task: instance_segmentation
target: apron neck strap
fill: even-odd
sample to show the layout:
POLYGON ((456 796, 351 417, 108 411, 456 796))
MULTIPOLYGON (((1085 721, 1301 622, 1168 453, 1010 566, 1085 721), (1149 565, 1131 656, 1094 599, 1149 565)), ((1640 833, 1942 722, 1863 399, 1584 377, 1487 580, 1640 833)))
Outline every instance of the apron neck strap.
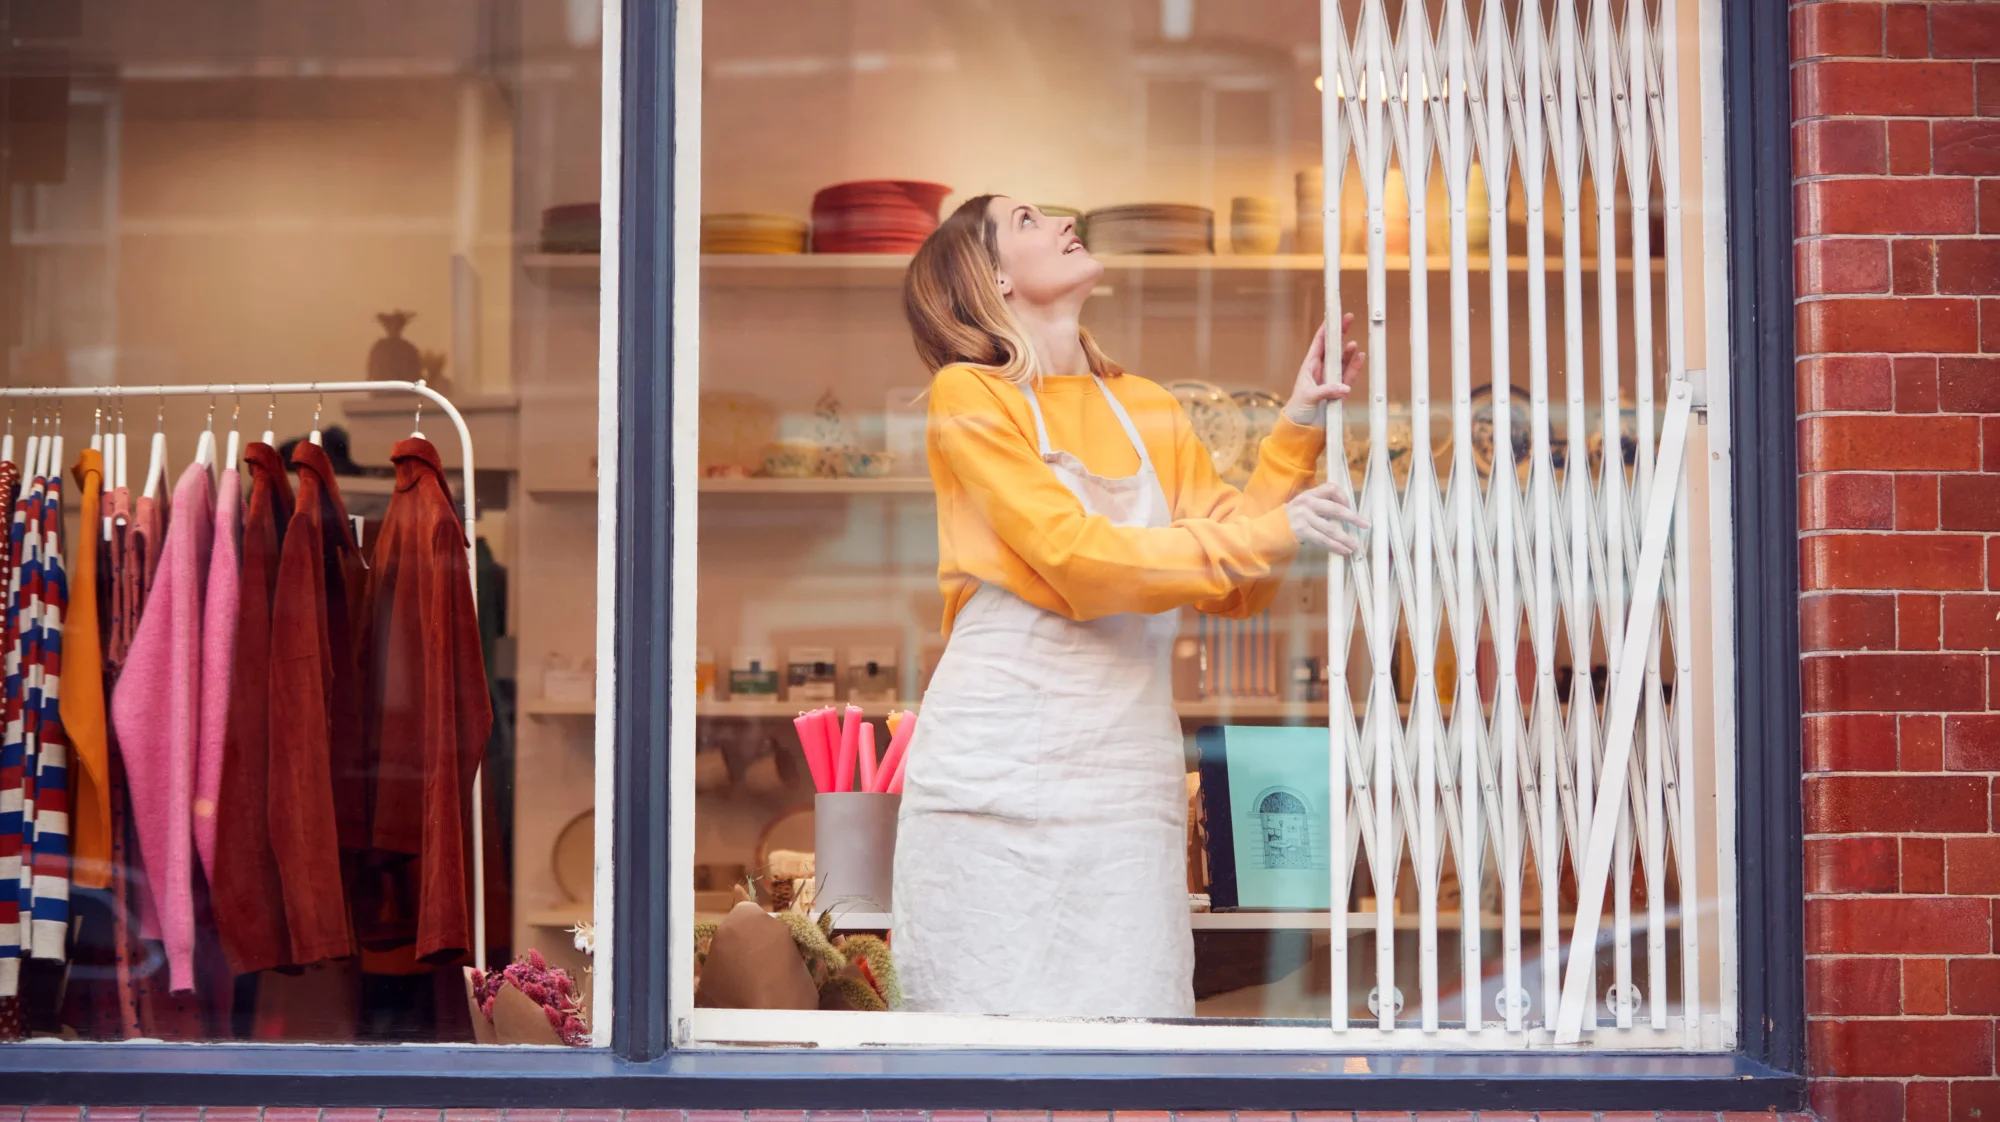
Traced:
POLYGON ((1033 416, 1040 457, 1046 461, 1053 455, 1046 429, 1042 412, 1039 406, 1038 399, 1031 384, 1024 382, 1020 387, 1033 416))
MULTIPOLYGON (((1130 441, 1140 461, 1142 470, 1151 471, 1153 467, 1148 450, 1128 412, 1115 394, 1110 391, 1100 376, 1092 375, 1099 392, 1103 395, 1130 441)), ((1053 455, 1037 396, 1031 384, 1023 383, 1021 389, 1033 415, 1040 456, 1046 461, 1053 455)))
POLYGON ((1154 470, 1148 450, 1127 411, 1116 395, 1110 391, 1101 378, 1097 378, 1097 386, 1106 399, 1129 439, 1141 463, 1142 469, 1148 471, 1154 470))

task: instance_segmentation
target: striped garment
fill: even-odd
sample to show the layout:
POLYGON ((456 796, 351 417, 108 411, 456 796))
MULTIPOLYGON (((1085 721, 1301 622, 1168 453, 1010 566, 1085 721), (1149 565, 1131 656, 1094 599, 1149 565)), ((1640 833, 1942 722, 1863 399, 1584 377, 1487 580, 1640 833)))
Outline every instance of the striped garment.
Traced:
POLYGON ((0 743, 0 897, 0 976, 0 998, 18 992, 20 958, 61 959, 66 957, 69 877, 67 752, 57 708, 60 673, 60 621, 68 600, 59 547, 61 516, 60 477, 33 479, 15 505, 9 545, 15 562, 9 581, 4 688, 0 688, 0 719, 5 725, 0 743))
POLYGON ((22 618, 24 557, 28 540, 27 519, 33 492, 42 484, 39 478, 18 491, 12 504, 6 552, 11 562, 4 606, 4 620, 0 620, 0 657, 4 657, 4 680, 0 680, 0 999, 18 994, 20 959, 29 943, 26 926, 32 922, 32 883, 24 899, 21 887, 31 867, 26 850, 29 815, 26 748, 20 721, 21 671, 20 623, 22 618))
POLYGON ((31 715, 36 766, 36 797, 32 833, 32 923, 27 932, 31 958, 59 961, 67 959, 70 879, 70 815, 69 746, 60 714, 63 618, 68 609, 67 575, 61 551, 62 509, 62 471, 58 464, 47 481, 40 512, 41 569, 37 586, 34 656, 28 688, 27 705, 31 715))

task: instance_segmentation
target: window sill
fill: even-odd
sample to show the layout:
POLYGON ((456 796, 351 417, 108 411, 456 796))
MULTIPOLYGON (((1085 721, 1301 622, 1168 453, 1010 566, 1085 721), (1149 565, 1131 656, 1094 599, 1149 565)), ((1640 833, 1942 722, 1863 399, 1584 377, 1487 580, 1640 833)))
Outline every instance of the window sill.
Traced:
POLYGON ((605 1051, 479 1048, 30 1043, 0 1050, 10 1096, 23 1102, 99 1105, 263 1105, 268 1104, 538 1107, 921 1108, 1283 1109, 1356 1108, 1795 1110, 1804 1106, 1805 1079, 1734 1055, 1642 1055, 1481 1053, 1415 1054, 1022 1053, 967 1050, 848 1052, 790 1049, 672 1054, 650 1063, 632 1063, 605 1051))

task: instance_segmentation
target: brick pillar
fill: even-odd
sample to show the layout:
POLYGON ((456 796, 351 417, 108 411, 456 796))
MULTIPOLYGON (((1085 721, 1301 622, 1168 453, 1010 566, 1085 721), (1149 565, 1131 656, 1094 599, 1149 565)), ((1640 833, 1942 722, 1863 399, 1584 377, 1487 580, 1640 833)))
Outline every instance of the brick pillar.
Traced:
POLYGON ((2000 241, 1983 235, 2000 232, 2000 60, 2000 28, 2000 3, 1862 3, 1834 0, 1792 4, 1801 562, 1809 1040, 1813 1106, 1831 1122, 2000 1118, 1994 1019, 1999 1010, 2000 837, 1993 836, 2000 756, 2000 482, 2000 241))

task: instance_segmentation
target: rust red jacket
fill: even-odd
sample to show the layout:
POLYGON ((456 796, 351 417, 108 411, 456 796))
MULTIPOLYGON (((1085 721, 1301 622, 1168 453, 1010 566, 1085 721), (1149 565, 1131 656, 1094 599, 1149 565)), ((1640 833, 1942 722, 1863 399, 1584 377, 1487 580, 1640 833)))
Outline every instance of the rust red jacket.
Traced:
POLYGON ((262 442, 249 444, 244 457, 251 484, 242 527, 240 596, 218 812, 213 903, 219 935, 233 972, 247 973, 293 963, 283 907, 283 889, 273 848, 269 821, 271 626, 283 538, 293 510, 292 487, 278 452, 262 442))
POLYGON ((303 964, 355 954, 341 851, 368 848, 368 763, 363 748, 362 699, 354 613, 364 592, 364 569, 329 460, 321 447, 301 441, 291 457, 299 475, 298 500, 282 544, 272 610, 268 702, 270 789, 268 821, 282 889, 283 906, 293 962, 303 964))
MULTIPOLYGON (((414 938, 419 959, 448 962, 472 946, 471 867, 472 780, 482 762, 493 720, 471 583, 467 540, 434 445, 422 438, 408 438, 395 444, 396 490, 373 548, 368 578, 368 691, 366 751, 375 766, 370 837, 379 859, 414 858, 401 880, 414 911, 414 930, 394 942, 414 938)), ((365 939, 371 945, 388 933, 370 931, 365 939)))

